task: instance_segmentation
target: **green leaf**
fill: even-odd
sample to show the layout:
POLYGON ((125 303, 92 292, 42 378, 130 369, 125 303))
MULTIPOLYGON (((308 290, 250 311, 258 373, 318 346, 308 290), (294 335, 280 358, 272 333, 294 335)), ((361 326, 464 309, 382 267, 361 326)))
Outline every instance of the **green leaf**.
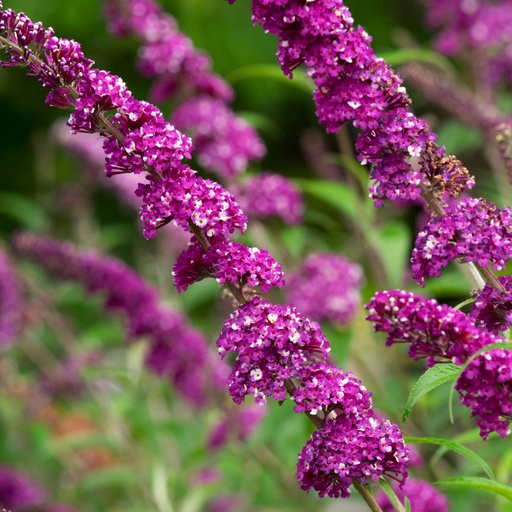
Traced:
POLYGON ((44 211, 33 201, 17 194, 7 193, 0 193, 0 214, 11 218, 20 224, 20 227, 34 231, 40 232, 45 230, 48 225, 48 220, 44 211))
POLYGON ((464 457, 474 463, 488 475, 490 479, 495 480, 494 474, 487 462, 472 450, 457 442, 441 438, 423 437, 404 437, 404 441, 407 443, 422 443, 440 445, 464 457))
POLYGON ((294 71, 293 79, 290 79, 282 73, 281 69, 275 65, 258 64, 260 65, 255 65, 243 66, 228 74, 226 79, 229 83, 233 84, 239 81, 246 79, 260 78, 276 80, 301 90, 308 93, 312 93, 314 89, 313 83, 307 76, 307 75, 299 70, 294 71))
POLYGON ((453 65, 448 59, 436 52, 425 48, 415 48, 411 49, 401 49, 388 52, 384 52, 378 55, 385 60, 387 64, 394 67, 398 65, 405 64, 409 62, 419 61, 428 62, 434 64, 440 68, 450 73, 455 73, 456 71, 453 65))
POLYGON ((404 507, 400 502, 390 486, 386 480, 382 478, 380 478, 378 483, 385 493, 389 499, 391 503, 397 512, 404 512, 404 507))
POLYGON ((457 378, 461 371, 461 367, 450 363, 445 364, 438 364, 426 370, 421 376, 415 384, 409 395, 402 418, 402 422, 406 421, 413 407, 423 396, 442 384, 457 378))
POLYGON ((495 493, 508 499, 508 500, 512 500, 512 487, 508 485, 491 480, 481 477, 452 477, 440 480, 434 483, 441 485, 471 489, 471 488, 484 490, 495 493))
POLYGON ((390 221, 373 232, 373 241, 381 257, 382 263, 385 269, 391 288, 396 288, 401 287, 404 272, 410 253, 410 233, 406 223, 399 221, 390 221))
POLYGON ((333 206, 354 220, 356 220, 358 216, 357 199, 355 193, 352 188, 342 183, 322 180, 294 179, 294 183, 301 188, 304 193, 309 194, 333 206))
POLYGON ((104 469, 99 469, 86 474, 84 478, 77 484, 81 492, 89 492, 105 488, 128 487, 133 486, 133 482, 139 478, 134 466, 126 467, 119 466, 117 467, 111 467, 104 469))

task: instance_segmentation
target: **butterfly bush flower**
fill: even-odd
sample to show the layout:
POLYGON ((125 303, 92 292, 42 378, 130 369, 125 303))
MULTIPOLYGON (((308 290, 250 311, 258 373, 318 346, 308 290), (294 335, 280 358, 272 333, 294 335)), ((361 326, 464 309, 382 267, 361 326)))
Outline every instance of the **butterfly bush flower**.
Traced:
MULTIPOLYGON (((447 497, 436 489, 433 485, 426 481, 413 478, 409 478, 401 488, 396 485, 392 486, 396 495, 402 504, 405 502, 404 497, 408 499, 411 505, 410 510, 416 512, 449 512, 449 502, 447 497)), ((395 512, 395 509, 384 491, 380 491, 376 497, 379 506, 383 512, 395 512)))
POLYGON ((512 324, 512 276, 501 276, 497 278, 505 291, 501 292, 488 284, 477 294, 470 311, 468 315, 474 319, 476 324, 484 327, 488 330, 496 334, 509 329, 512 324))
POLYGON ((366 416, 372 407, 371 394, 351 372, 344 372, 332 364, 326 363, 316 363, 302 367, 299 373, 300 385, 291 391, 291 399, 296 403, 295 412, 308 412, 313 415, 322 414, 323 418, 327 418, 332 411, 338 416, 350 417, 355 422, 360 418, 366 416))
POLYGON ((439 305, 434 299, 428 299, 400 290, 393 290, 376 293, 367 306, 369 313, 367 318, 373 325, 375 330, 388 333, 387 345, 398 343, 410 343, 409 354, 413 359, 427 358, 428 365, 432 366, 439 362, 450 361, 458 365, 469 363, 459 377, 455 386, 461 398, 461 404, 470 408, 472 417, 475 417, 482 437, 486 440, 491 432, 495 432, 504 437, 510 433, 510 423, 512 419, 512 351, 505 348, 494 348, 487 350, 476 356, 476 352, 489 345, 504 342, 502 338, 476 325, 473 319, 461 312, 446 305, 439 305))
POLYGON ((349 121, 362 130, 356 144, 357 158, 364 164, 373 164, 370 176, 374 182, 369 193, 379 207, 385 199, 416 199, 421 195, 423 186, 437 195, 447 191, 455 197, 465 188, 473 186, 474 181, 464 166, 456 159, 447 155, 435 142, 436 136, 430 131, 425 122, 417 118, 408 109, 410 100, 399 76, 381 59, 376 57, 371 47, 371 37, 360 27, 355 27, 350 12, 341 0, 331 0, 320 2, 292 2, 252 0, 253 22, 261 25, 264 30, 278 36, 278 59, 284 74, 291 77, 294 69, 304 63, 315 85, 314 98, 319 119, 329 132, 337 132, 343 124, 349 121), (411 165, 411 159, 418 160, 418 166, 411 165))
POLYGON ((360 266, 346 258, 335 254, 323 253, 314 253, 306 258, 299 269, 290 275, 286 292, 286 298, 288 303, 295 307, 307 316, 319 321, 329 321, 339 325, 345 325, 353 319, 360 303, 360 295, 359 290, 363 283, 363 273, 360 266))
POLYGON ((10 264, 6 253, 0 250, 0 351, 13 343, 20 330, 21 326, 22 300, 20 286, 14 270, 10 264))
POLYGON ((439 362, 452 362, 458 365, 464 364, 472 354, 489 344, 502 341, 502 339, 475 325, 474 321, 461 311, 454 309, 447 305, 442 305, 433 299, 429 299, 403 290, 378 291, 366 306, 369 313, 366 319, 372 323, 375 331, 387 333, 386 345, 390 346, 396 343, 409 343, 409 356, 416 360, 426 358, 429 367, 439 362))
POLYGON ((144 76, 157 79, 150 93, 152 101, 158 102, 185 91, 189 94, 203 94, 229 102, 233 97, 233 90, 221 77, 212 72, 210 59, 206 54, 195 49, 191 40, 178 29, 175 19, 163 11, 160 5, 152 0, 105 0, 104 12, 111 32, 120 37, 135 35, 142 39, 143 44, 139 52, 138 68, 144 76))
POLYGON ((320 497, 349 498, 352 480, 356 479, 363 483, 377 480, 384 475, 403 481, 407 476, 408 451, 403 441, 399 428, 387 420, 379 420, 369 414, 355 422, 343 416, 327 420, 323 427, 313 433, 299 456, 297 468, 297 476, 302 489, 308 491, 312 488, 316 490, 320 497))
POLYGON ((506 207, 501 209, 492 203, 488 203, 482 199, 470 198, 462 198, 459 203, 446 207, 446 215, 439 217, 433 217, 423 231, 418 234, 411 258, 413 274, 418 283, 423 286, 425 277, 440 276, 440 271, 451 261, 458 259, 465 262, 473 262, 483 267, 492 264, 495 270, 503 270, 512 253, 512 208, 506 207))
POLYGON ((174 111, 172 115, 172 121, 177 128, 186 132, 192 136, 198 153, 198 161, 205 169, 217 173, 221 178, 229 179, 246 170, 250 161, 261 159, 265 153, 265 148, 255 129, 242 119, 234 114, 223 101, 199 96, 187 100, 180 104, 174 111))
POLYGON ((283 220, 286 224, 293 225, 299 224, 303 218, 303 204, 301 192, 291 181, 280 175, 267 171, 250 177, 242 183, 238 183, 231 188, 239 203, 248 216, 257 219, 265 219, 271 217, 277 217, 283 220))
POLYGON ((303 366, 309 362, 326 360, 330 349, 327 340, 317 324, 308 320, 290 306, 271 304, 257 296, 238 308, 230 317, 223 328, 217 341, 217 346, 222 359, 228 353, 237 352, 234 367, 229 377, 229 391, 235 403, 242 403, 247 395, 253 395, 256 403, 266 403, 266 396, 271 396, 277 400, 284 400, 286 396, 285 380, 298 376, 303 366))
POLYGON ((214 277, 221 286, 227 282, 233 283, 241 290, 247 285, 254 287, 260 286, 262 292, 267 292, 273 287, 284 287, 284 275, 281 265, 274 260, 267 251, 255 247, 250 248, 241 243, 234 242, 226 238, 214 239, 212 244, 206 252, 193 236, 188 248, 179 257, 173 268, 173 274, 178 292, 186 290, 189 285, 206 277, 214 277))
POLYGON ((24 474, 2 464, 0 467, 0 505, 8 509, 17 510, 32 507, 36 507, 44 503, 46 496, 46 492, 41 488, 35 484, 24 474))
POLYGON ((78 44, 55 38, 51 30, 46 31, 38 24, 32 23, 26 16, 7 9, 0 12, 0 44, 7 51, 8 61, 2 65, 17 65, 26 64, 34 75, 68 103, 50 103, 55 106, 75 109, 68 123, 73 132, 96 132, 105 138, 103 146, 106 154, 106 175, 120 172, 147 173, 149 178, 137 188, 137 193, 142 199, 141 217, 144 225, 144 235, 154 237, 158 228, 173 220, 179 225, 188 229, 190 223, 204 230, 210 236, 239 229, 244 230, 246 220, 232 196, 218 184, 195 176, 195 172, 182 162, 189 157, 193 147, 190 139, 164 120, 162 113, 150 103, 134 99, 120 78, 107 72, 92 67, 92 61, 83 57, 78 44))
POLYGON ((219 392, 224 388, 226 375, 224 365, 217 363, 208 348, 208 343, 200 333, 187 325, 184 316, 161 305, 158 291, 143 280, 141 276, 118 260, 106 257, 93 251, 80 251, 71 244, 57 241, 21 232, 13 240, 14 247, 19 254, 36 262, 51 275, 62 280, 79 282, 86 286, 89 293, 101 293, 105 295, 105 306, 107 310, 124 313, 127 320, 127 338, 132 341, 142 336, 147 338, 146 366, 154 373, 170 380, 182 395, 193 404, 200 406, 206 404, 209 392, 219 392))

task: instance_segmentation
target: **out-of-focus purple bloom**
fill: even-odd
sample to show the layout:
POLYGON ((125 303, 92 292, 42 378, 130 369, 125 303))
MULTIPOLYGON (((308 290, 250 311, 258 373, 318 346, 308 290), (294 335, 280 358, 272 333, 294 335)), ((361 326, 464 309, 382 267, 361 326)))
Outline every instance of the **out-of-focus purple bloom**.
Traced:
POLYGON ((13 343, 21 328, 21 323, 22 303, 20 286, 14 271, 9 262, 6 254, 0 248, 0 351, 13 343))
POLYGON ((196 95, 200 93, 229 102, 233 96, 233 90, 221 77, 212 72, 210 59, 206 54, 195 49, 191 40, 179 30, 173 17, 162 10, 161 6, 152 0, 105 0, 105 14, 111 31, 118 36, 136 35, 141 38, 143 43, 139 53, 138 68, 143 75, 156 79, 149 96, 153 101, 158 102, 180 93, 196 95))
POLYGON ((231 410, 227 413, 226 417, 217 423, 210 432, 208 442, 208 447, 213 450, 218 449, 226 444, 230 438, 235 439, 242 443, 248 440, 251 436, 258 428, 266 413, 266 408, 255 404, 251 404, 231 410))
MULTIPOLYGON (((433 485, 426 481, 412 478, 409 478, 401 488, 397 485, 393 485, 393 490, 402 504, 404 503, 404 498, 407 497, 410 503, 412 512, 449 512, 449 502, 447 497, 436 489, 433 485)), ((377 503, 383 512, 396 512, 384 491, 380 490, 376 496, 377 503)))
POLYGON ((343 256, 326 253, 313 253, 305 259, 298 270, 290 275, 286 289, 286 301, 307 316, 317 321, 328 321, 340 325, 345 325, 352 320, 360 303, 360 289, 364 279, 361 267, 343 256))
POLYGON ((308 491, 312 488, 316 490, 320 497, 345 498, 349 497, 352 480, 356 479, 363 483, 374 481, 385 475, 403 481, 407 478, 408 450, 405 445, 399 428, 387 420, 377 420, 369 413, 366 418, 359 418, 357 422, 352 422, 350 418, 342 417, 327 420, 323 427, 313 433, 299 456, 297 468, 297 476, 302 489, 308 491))
POLYGON ((264 219, 270 217, 277 217, 282 219, 286 223, 292 225, 298 224, 302 221, 304 208, 301 193, 297 187, 289 180, 282 176, 271 172, 265 172, 249 177, 245 182, 237 184, 232 187, 233 192, 241 206, 248 216, 258 219, 264 219))
POLYGON ((104 293, 106 298, 105 304, 107 309, 124 313, 128 323, 127 335, 130 340, 143 335, 148 341, 148 349, 146 355, 146 365, 154 373, 170 380, 183 396, 195 405, 200 406, 207 402, 211 393, 220 392, 225 386, 227 372, 225 366, 218 362, 201 333, 187 326, 185 318, 180 314, 161 306, 158 292, 154 287, 145 282, 141 276, 121 262, 112 258, 108 258, 93 251, 80 251, 70 244, 25 233, 21 233, 14 238, 13 243, 17 252, 22 256, 33 260, 56 278, 81 282, 91 293, 104 293))
POLYGON ((46 496, 45 491, 34 483, 24 474, 6 466, 0 466, 0 506, 10 509, 14 512, 25 508, 37 506, 43 504, 46 496))
POLYGON ((188 100, 179 105, 173 113, 171 119, 177 128, 189 134, 193 139, 197 151, 199 163, 207 170, 214 172, 225 179, 229 179, 246 170, 250 161, 260 160, 265 154, 265 147, 254 128, 231 111, 223 101, 205 97, 196 97, 188 100))
POLYGON ((298 377, 303 366, 309 362, 326 360, 330 349, 327 340, 317 324, 304 317, 292 307, 272 304, 256 296, 255 298, 239 307, 228 319, 217 341, 219 352, 223 359, 228 352, 237 352, 237 357, 229 379, 230 393, 235 403, 242 403, 247 395, 254 395, 255 402, 261 404, 266 403, 266 396, 271 396, 277 400, 284 400, 286 396, 285 380, 294 377, 298 377))
POLYGON ((228 282, 236 285, 241 291, 246 284, 252 287, 260 286, 263 293, 269 291, 273 286, 280 287, 284 286, 284 274, 280 265, 271 256, 267 251, 256 248, 250 248, 241 243, 234 242, 226 238, 214 239, 213 243, 205 253, 196 238, 192 238, 189 247, 179 257, 173 268, 173 274, 176 287, 179 292, 186 290, 189 285, 206 277, 214 277, 221 286, 228 282))
POLYGON ((461 259, 466 262, 473 262, 485 268, 492 263, 495 270, 502 270, 512 254, 512 209, 508 207, 498 208, 495 204, 486 202, 482 199, 470 198, 462 198, 459 203, 446 207, 446 214, 441 217, 433 217, 423 231, 418 234, 412 254, 411 260, 412 264, 413 276, 420 285, 424 285, 424 279, 428 277, 439 276, 442 268, 455 259, 461 259))

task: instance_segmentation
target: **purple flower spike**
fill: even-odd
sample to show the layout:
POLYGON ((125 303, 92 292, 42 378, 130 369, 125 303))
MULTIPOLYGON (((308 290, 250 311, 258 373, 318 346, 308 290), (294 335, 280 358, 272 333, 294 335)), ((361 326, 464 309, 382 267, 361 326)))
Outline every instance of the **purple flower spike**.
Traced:
POLYGON ((375 331, 382 331, 388 334, 386 344, 389 346, 395 343, 410 343, 409 356, 416 360, 426 357, 428 366, 432 366, 436 363, 449 361, 460 365, 464 364, 473 353, 491 343, 501 342, 502 339, 476 326, 473 320, 462 312, 454 309, 447 305, 441 305, 434 300, 423 297, 402 290, 378 291, 366 306, 369 312, 367 320, 372 322, 375 331))
POLYGON ((284 400, 286 396, 285 380, 294 377, 298 377, 303 366, 312 362, 326 360, 330 349, 327 340, 317 324, 300 315, 295 309, 288 306, 275 305, 255 296, 253 300, 242 305, 228 319, 217 341, 217 346, 222 359, 228 352, 237 352, 237 357, 229 379, 230 393, 235 403, 242 403, 247 395, 254 395, 256 403, 266 403, 266 396, 271 396, 277 400, 284 400))
MULTIPOLYGON (((393 490, 402 504, 404 503, 404 498, 407 497, 411 505, 411 511, 418 512, 449 512, 449 502, 447 497, 436 489, 433 485, 426 481, 417 479, 409 478, 401 488, 397 485, 393 485, 393 490)), ((377 503, 383 512, 395 512, 395 508, 391 503, 385 492, 381 490, 376 496, 377 503)))
POLYGON ((288 281, 286 298, 288 303, 295 307, 309 317, 319 321, 329 321, 339 325, 347 325, 354 317, 360 302, 360 295, 359 290, 363 283, 363 273, 361 267, 355 263, 337 254, 321 253, 316 253, 307 257, 302 264, 300 269, 292 275, 288 281))
POLYGON ((221 177, 228 179, 246 170, 250 161, 260 160, 265 155, 265 148, 255 129, 232 112, 223 101, 204 97, 198 97, 187 100, 177 107, 173 113, 172 120, 178 129, 185 131, 192 136, 197 150, 199 163, 206 169, 216 173, 221 177))
POLYGON ((473 262, 485 267, 492 263, 495 270, 502 270, 512 254, 512 209, 508 207, 500 209, 492 203, 486 203, 483 199, 469 198, 464 198, 457 204, 446 208, 447 215, 440 217, 433 217, 424 230, 418 234, 411 258, 413 274, 418 283, 423 286, 425 277, 440 276, 440 271, 451 261, 458 259, 467 262, 473 262))
POLYGON ((344 372, 335 366, 327 363, 317 363, 303 367, 300 373, 301 385, 293 390, 290 397, 296 402, 295 412, 307 412, 313 415, 321 415, 324 419, 334 410, 337 416, 349 417, 354 423, 360 418, 366 416, 372 407, 371 394, 351 372, 344 372))
POLYGON ((218 283, 222 285, 228 282, 235 284, 242 290, 245 285, 253 287, 261 286, 261 292, 267 292, 273 287, 284 287, 284 275, 281 265, 274 260, 267 251, 256 248, 249 248, 242 243, 238 243, 222 238, 214 240, 207 252, 202 249, 197 239, 193 238, 188 248, 179 257, 173 269, 176 287, 179 292, 186 290, 189 285, 206 277, 215 277, 218 283))
POLYGON ((233 188, 234 194, 249 217, 260 219, 265 219, 269 217, 277 217, 282 219, 286 224, 293 225, 299 224, 302 220, 303 216, 303 204, 301 192, 292 182, 284 177, 274 173, 268 172, 264 172, 250 177, 245 183, 237 185, 233 188))
POLYGON ((512 276, 501 276, 497 278, 505 290, 504 294, 487 284, 485 286, 476 297, 469 315, 479 325, 496 334, 506 330, 512 325, 512 276))
POLYGON ((320 497, 349 498, 352 480, 356 479, 363 483, 374 481, 385 475, 400 481, 407 479, 408 450, 404 443, 399 428, 387 420, 378 420, 369 414, 364 418, 360 418, 355 424, 350 419, 342 417, 327 420, 323 428, 314 432, 299 456, 297 468, 297 476, 302 489, 308 491, 312 488, 317 491, 320 497))

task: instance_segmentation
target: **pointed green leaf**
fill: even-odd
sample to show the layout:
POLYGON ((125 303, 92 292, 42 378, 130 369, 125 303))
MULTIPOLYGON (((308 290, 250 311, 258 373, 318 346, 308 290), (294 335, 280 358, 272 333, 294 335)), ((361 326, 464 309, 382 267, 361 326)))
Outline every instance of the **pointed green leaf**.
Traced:
POLYGON ((391 487, 385 479, 380 478, 378 483, 385 493, 393 506, 397 512, 404 512, 404 508, 398 499, 391 487))
POLYGON ((2 192, 0 195, 0 215, 5 215, 15 220, 23 228, 39 232, 44 230, 48 225, 48 219, 43 209, 36 203, 32 200, 17 194, 2 192))
POLYGON ((471 488, 484 490, 495 493, 512 501, 512 487, 508 485, 484 478, 480 477, 452 477, 440 480, 434 483, 441 485, 446 485, 463 488, 471 489, 471 488))
POLYGON ((406 421, 413 407, 424 395, 444 383, 456 379, 461 371, 461 367, 450 363, 446 364, 438 364, 426 370, 425 372, 418 380, 415 384, 408 398, 402 418, 402 422, 406 421))
POLYGON ((492 470, 485 460, 473 451, 460 443, 454 441, 441 438, 421 437, 404 437, 404 441, 407 443, 423 443, 439 445, 444 447, 466 458, 477 465, 481 469, 493 480, 495 479, 494 474, 492 470))
POLYGON ((333 206, 341 211, 352 219, 357 219, 358 215, 357 198, 352 188, 342 183, 322 180, 297 179, 293 181, 301 188, 304 193, 309 194, 333 206))

